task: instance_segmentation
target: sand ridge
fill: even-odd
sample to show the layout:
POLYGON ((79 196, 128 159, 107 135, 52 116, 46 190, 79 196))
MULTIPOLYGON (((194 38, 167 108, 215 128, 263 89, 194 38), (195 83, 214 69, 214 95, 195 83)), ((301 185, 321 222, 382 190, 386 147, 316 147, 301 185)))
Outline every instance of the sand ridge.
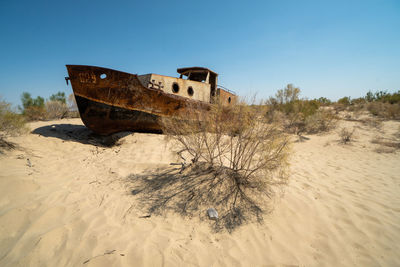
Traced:
POLYGON ((136 133, 121 136, 119 145, 107 148, 96 142, 78 118, 48 122, 36 122, 31 124, 32 133, 11 139, 21 148, 0 156, 0 266, 7 266, 259 266, 338 266, 400 266, 400 243, 400 152, 378 154, 375 150, 378 145, 370 142, 376 135, 391 138, 399 128, 400 123, 391 121, 384 123, 381 131, 355 122, 341 122, 341 126, 355 127, 357 139, 349 145, 340 145, 336 131, 328 134, 307 136, 309 140, 294 143, 290 181, 282 198, 274 200, 274 211, 266 216, 263 224, 248 224, 231 233, 214 233, 209 222, 198 217, 186 218, 169 213, 162 216, 147 216, 134 197, 126 177, 131 174, 145 174, 160 169, 171 168, 170 163, 180 160, 172 151, 173 145, 161 135, 136 133))

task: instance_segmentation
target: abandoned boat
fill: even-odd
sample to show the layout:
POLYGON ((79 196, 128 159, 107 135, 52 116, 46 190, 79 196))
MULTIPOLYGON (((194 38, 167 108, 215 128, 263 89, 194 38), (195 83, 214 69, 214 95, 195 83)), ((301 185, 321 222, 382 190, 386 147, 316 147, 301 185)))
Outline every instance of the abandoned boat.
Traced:
POLYGON ((209 110, 211 104, 218 100, 224 105, 231 105, 237 101, 237 95, 225 88, 221 88, 217 85, 218 74, 206 68, 198 67, 180 68, 176 70, 180 74, 179 78, 160 75, 151 73, 142 75, 137 75, 106 68, 81 65, 66 65, 69 77, 64 78, 71 83, 82 121, 90 129, 97 134, 106 135, 122 131, 157 132, 161 132, 160 117, 171 117, 184 118, 194 108, 202 110, 209 110))

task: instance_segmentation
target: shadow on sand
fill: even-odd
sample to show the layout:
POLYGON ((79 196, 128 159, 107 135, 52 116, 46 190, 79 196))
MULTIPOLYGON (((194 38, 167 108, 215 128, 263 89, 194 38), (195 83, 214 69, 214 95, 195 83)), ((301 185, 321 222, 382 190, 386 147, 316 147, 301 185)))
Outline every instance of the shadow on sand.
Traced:
POLYGON ((37 128, 30 133, 41 135, 45 137, 52 137, 61 139, 65 141, 71 141, 78 142, 84 144, 91 144, 96 146, 105 147, 111 147, 117 144, 119 139, 128 135, 132 134, 132 132, 122 132, 114 134, 108 136, 104 136, 98 135, 94 133, 86 127, 82 125, 64 124, 54 124, 37 128))
POLYGON ((243 188, 238 188, 231 175, 224 172, 223 170, 219 171, 206 165, 190 166, 184 169, 177 168, 159 169, 155 170, 151 173, 137 174, 133 174, 128 177, 131 194, 135 196, 142 209, 147 215, 140 218, 147 218, 153 215, 163 215, 164 212, 169 211, 182 216, 192 218, 190 217, 199 216, 201 220, 208 221, 207 210, 210 208, 215 208, 219 215, 217 220, 211 222, 212 228, 217 232, 223 230, 231 232, 240 226, 248 222, 263 222, 263 216, 271 211, 270 198, 250 187, 248 191, 243 188))

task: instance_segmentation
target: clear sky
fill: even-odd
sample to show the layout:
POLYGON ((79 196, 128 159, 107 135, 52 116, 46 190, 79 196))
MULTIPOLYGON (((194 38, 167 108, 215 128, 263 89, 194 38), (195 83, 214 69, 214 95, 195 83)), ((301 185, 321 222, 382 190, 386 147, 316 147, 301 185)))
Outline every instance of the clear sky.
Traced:
POLYGON ((154 73, 176 77, 176 68, 188 66, 202 66, 211 68, 220 74, 219 83, 243 95, 256 94, 260 97, 268 97, 290 82, 301 88, 301 96, 311 98, 323 96, 336 100, 342 96, 363 97, 367 91, 385 90, 392 91, 400 90, 400 0, 324 1, 265 1, 105 1, 101 0, 59 1, 24 1, 0 0, 0 94, 4 99, 17 105, 22 91, 28 91, 34 96, 40 95, 46 98, 58 91, 72 92, 71 88, 66 86, 64 79, 67 74, 65 64, 77 64, 103 66, 133 73, 154 73))

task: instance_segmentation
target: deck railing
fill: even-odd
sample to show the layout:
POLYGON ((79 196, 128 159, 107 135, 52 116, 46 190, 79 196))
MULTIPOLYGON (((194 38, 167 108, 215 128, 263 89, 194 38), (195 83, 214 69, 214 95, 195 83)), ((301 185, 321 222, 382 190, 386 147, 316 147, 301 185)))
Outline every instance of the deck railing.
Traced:
POLYGON ((217 85, 217 89, 218 87, 221 88, 230 93, 236 95, 236 91, 235 93, 234 91, 227 88, 221 85, 217 85))

